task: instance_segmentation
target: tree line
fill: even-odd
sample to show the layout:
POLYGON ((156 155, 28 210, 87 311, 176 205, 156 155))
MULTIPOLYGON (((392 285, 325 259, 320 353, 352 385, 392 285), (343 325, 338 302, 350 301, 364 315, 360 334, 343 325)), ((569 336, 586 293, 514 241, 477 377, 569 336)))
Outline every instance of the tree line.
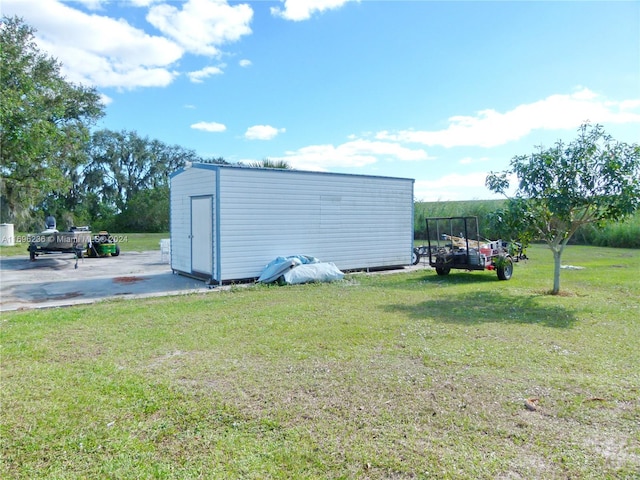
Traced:
POLYGON ((35 30, 18 17, 3 17, 0 30, 1 46, 0 95, 0 153, 1 157, 0 200, 0 223, 14 223, 18 231, 31 231, 42 227, 43 219, 47 213, 54 215, 61 226, 91 224, 100 229, 147 232, 168 230, 169 200, 169 174, 190 162, 228 163, 222 158, 203 159, 190 149, 141 136, 134 131, 91 130, 104 115, 104 107, 97 89, 71 83, 62 76, 60 62, 40 51, 35 41, 35 30))
POLYGON ((175 145, 168 145, 158 140, 140 136, 134 131, 98 130, 91 135, 87 145, 87 159, 69 173, 72 181, 69 189, 49 193, 39 206, 39 213, 49 212, 67 224, 88 224, 97 228, 120 232, 165 232, 169 230, 169 174, 190 162, 227 163, 223 158, 203 159, 192 150, 175 145))

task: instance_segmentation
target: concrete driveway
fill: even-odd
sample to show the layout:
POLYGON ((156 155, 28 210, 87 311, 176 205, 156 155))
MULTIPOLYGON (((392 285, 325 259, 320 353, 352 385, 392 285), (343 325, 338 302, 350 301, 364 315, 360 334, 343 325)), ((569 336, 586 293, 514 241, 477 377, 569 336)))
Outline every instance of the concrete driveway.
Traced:
POLYGON ((94 302, 102 299, 114 297, 137 298, 196 292, 205 292, 211 290, 202 281, 179 275, 173 274, 167 261, 162 261, 160 251, 149 252, 123 252, 119 257, 85 258, 78 260, 78 269, 74 268, 76 261, 72 254, 61 254, 41 255, 33 262, 29 260, 28 256, 0 257, 0 311, 63 306, 94 302))
MULTIPOLYGON (((136 252, 128 252, 124 251, 118 257, 84 258, 78 260, 78 269, 75 268, 76 260, 72 254, 61 254, 39 255, 35 261, 30 261, 28 255, 22 256, 0 257, 0 312, 16 310, 65 306, 91 303, 113 297, 140 298, 212 291, 213 290, 202 281, 172 273, 169 263, 162 260, 160 251, 136 252)), ((381 274, 429 268, 422 263, 420 265, 375 272, 381 274)), ((228 288, 217 286, 216 290, 228 288)))

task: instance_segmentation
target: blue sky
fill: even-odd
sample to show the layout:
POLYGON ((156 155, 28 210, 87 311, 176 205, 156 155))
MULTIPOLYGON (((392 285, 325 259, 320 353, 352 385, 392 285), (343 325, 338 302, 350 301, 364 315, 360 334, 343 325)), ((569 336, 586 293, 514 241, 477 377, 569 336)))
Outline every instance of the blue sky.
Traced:
POLYGON ((39 47, 60 60, 68 80, 93 86, 103 95, 107 113, 96 128, 137 131, 140 135, 189 148, 206 157, 223 157, 229 161, 284 160, 297 169, 415 178, 415 197, 420 200, 462 200, 494 198, 484 185, 486 173, 505 169, 513 155, 532 153, 538 145, 550 146, 557 140, 572 141, 581 122, 601 123, 616 140, 640 142, 640 2, 504 2, 333 0, 246 1, 202 0, 175 1, 157 0, 104 1, 2 0, 2 15, 18 15, 36 29, 39 47))

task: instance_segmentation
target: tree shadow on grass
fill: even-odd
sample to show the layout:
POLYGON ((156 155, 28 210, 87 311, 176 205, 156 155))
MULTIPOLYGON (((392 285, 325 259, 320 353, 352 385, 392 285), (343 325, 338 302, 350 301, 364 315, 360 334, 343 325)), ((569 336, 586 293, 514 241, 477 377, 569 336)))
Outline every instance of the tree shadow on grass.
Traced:
POLYGON ((524 324, 536 324, 548 327, 559 328, 571 328, 577 320, 574 312, 561 306, 555 305, 541 305, 539 301, 540 296, 507 296, 495 291, 488 292, 475 292, 443 298, 429 300, 413 305, 390 305, 385 308, 388 312, 401 313, 415 319, 432 318, 439 322, 455 324, 474 325, 485 323, 524 324))
POLYGON ((401 289, 418 287, 422 288, 426 286, 430 288, 435 287, 444 287, 469 284, 481 284, 492 283, 497 284, 500 282, 495 273, 487 272, 478 272, 456 271, 444 276, 437 275, 435 270, 427 270, 418 273, 425 273, 418 278, 416 274, 404 275, 406 274, 392 275, 384 278, 384 282, 385 288, 397 288, 401 289))
POLYGON ((422 280, 423 283, 428 284, 447 284, 451 285, 466 284, 495 283, 500 282, 495 272, 483 271, 478 271, 474 272, 455 270, 449 274, 444 276, 436 275, 435 270, 428 273, 422 280))

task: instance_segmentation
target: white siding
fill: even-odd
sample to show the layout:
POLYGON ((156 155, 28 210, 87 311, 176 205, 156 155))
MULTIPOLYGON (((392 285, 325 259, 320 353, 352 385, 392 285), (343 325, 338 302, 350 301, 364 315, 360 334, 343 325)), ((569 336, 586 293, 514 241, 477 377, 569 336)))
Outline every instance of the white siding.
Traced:
POLYGON ((190 196, 214 194, 214 212, 219 230, 214 223, 214 280, 219 282, 258 277, 265 265, 276 257, 297 254, 311 255, 323 261, 334 262, 341 270, 362 269, 406 265, 410 264, 413 239, 413 180, 395 178, 217 166, 195 166, 172 176, 171 214, 172 269, 191 274, 190 215, 190 196), (219 186, 216 192, 216 174, 219 186))
POLYGON ((189 168, 171 178, 170 217, 171 254, 171 268, 176 271, 191 273, 191 197, 205 195, 214 195, 216 171, 211 169, 197 168, 189 168))
POLYGON ((224 169, 220 173, 220 232, 221 266, 223 278, 249 278, 259 276, 264 265, 278 256, 301 254, 314 256, 323 261, 332 261, 342 270, 404 265, 410 264, 413 236, 413 180, 289 171, 224 169))

